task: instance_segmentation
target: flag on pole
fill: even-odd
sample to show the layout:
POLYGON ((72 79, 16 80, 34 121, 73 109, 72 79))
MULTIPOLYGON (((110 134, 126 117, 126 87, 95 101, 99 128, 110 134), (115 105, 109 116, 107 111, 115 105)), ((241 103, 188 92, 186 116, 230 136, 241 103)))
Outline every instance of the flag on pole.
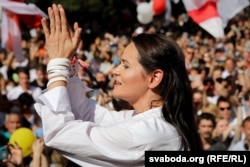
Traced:
POLYGON ((195 22, 198 24, 205 30, 213 36, 217 38, 222 38, 224 35, 223 24, 218 12, 216 5, 216 2, 212 0, 183 0, 183 3, 186 9, 188 14, 193 20, 195 22))
POLYGON ((224 37, 224 28, 227 24, 229 19, 230 19, 234 16, 239 12, 249 5, 249 1, 247 0, 195 0, 183 0, 183 3, 189 16, 206 31, 216 38, 220 38, 224 37))
POLYGON ((0 6, 2 9, 1 31, 2 43, 2 47, 6 48, 13 51, 18 61, 22 62, 25 58, 23 54, 22 56, 21 39, 21 31, 19 22, 22 21, 30 28, 34 28, 40 26, 41 18, 43 17, 47 17, 48 16, 35 5, 33 4, 27 4, 22 1, 23 2, 18 2, 7 0, 1 0, 0 2, 0 6))

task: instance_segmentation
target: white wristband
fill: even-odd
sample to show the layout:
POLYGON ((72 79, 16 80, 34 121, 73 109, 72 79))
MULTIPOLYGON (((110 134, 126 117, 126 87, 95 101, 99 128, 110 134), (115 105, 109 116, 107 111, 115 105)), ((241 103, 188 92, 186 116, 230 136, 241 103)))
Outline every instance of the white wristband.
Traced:
POLYGON ((76 76, 78 71, 78 62, 77 58, 73 58, 71 62, 68 58, 56 58, 50 60, 47 66, 47 70, 48 76, 49 81, 47 85, 48 86, 52 83, 58 81, 65 81, 67 84, 69 77, 71 77, 76 76))
POLYGON ((71 64, 69 59, 65 58, 56 58, 51 60, 50 60, 47 66, 47 70, 49 82, 48 81, 47 87, 52 83, 58 81, 65 81, 67 84, 70 72, 70 66, 71 64))
POLYGON ((65 78, 69 78, 69 71, 65 69, 66 70, 59 70, 55 69, 55 70, 49 72, 48 75, 48 79, 58 76, 64 76, 65 78))
POLYGON ((69 76, 70 68, 70 60, 66 58, 56 58, 51 60, 50 60, 47 66, 48 79, 51 79, 49 78, 61 75, 65 77, 66 78, 70 77, 69 76))
POLYGON ((53 65, 49 64, 47 70, 48 73, 55 69, 58 70, 68 70, 69 68, 69 66, 59 65, 53 65))
POLYGON ((47 87, 54 82, 59 81, 65 81, 67 83, 68 82, 67 78, 66 78, 63 76, 56 76, 58 77, 51 78, 47 84, 47 87))
POLYGON ((49 65, 53 65, 51 66, 58 65, 64 65, 69 67, 71 63, 69 59, 67 58, 53 58, 55 59, 51 59, 48 64, 49 65))
POLYGON ((69 72, 70 66, 70 60, 66 58, 58 58, 50 60, 47 66, 47 72, 50 73, 54 71, 55 70, 63 70, 67 71, 68 70, 69 72))

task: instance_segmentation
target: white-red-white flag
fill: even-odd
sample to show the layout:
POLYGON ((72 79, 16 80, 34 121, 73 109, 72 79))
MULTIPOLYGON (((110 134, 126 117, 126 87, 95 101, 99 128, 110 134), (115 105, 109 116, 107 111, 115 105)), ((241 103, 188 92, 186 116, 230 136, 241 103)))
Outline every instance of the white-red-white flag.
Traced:
POLYGON ((0 3, 0 7, 2 8, 1 29, 1 37, 2 47, 6 48, 13 51, 18 61, 22 62, 25 58, 23 54, 22 56, 21 39, 21 31, 19 23, 20 20, 24 22, 29 28, 34 28, 40 26, 42 17, 47 17, 45 18, 49 17, 35 5, 33 4, 27 4, 22 1, 24 0, 18 0, 19 2, 7 0, 1 0, 0 3))
POLYGON ((233 17, 238 13, 248 6, 250 5, 249 0, 218 0, 217 5, 218 11, 223 23, 223 26, 226 27, 229 20, 233 17))
POLYGON ((217 9, 216 2, 212 0, 183 0, 183 3, 189 16, 193 19, 193 21, 200 25, 201 27, 213 36, 217 38, 221 38, 224 36, 223 25, 222 21, 220 17, 217 9))
POLYGON ((228 20, 230 19, 247 6, 249 5, 249 1, 247 0, 183 0, 183 3, 189 16, 206 31, 216 38, 220 38, 224 37, 224 28, 227 24, 228 20))

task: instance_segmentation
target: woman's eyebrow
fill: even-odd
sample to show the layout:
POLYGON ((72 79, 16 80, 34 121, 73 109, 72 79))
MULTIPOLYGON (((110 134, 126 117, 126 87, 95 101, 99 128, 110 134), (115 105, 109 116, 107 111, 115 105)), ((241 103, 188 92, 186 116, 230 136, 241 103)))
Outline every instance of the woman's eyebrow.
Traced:
POLYGON ((127 60, 123 59, 121 59, 121 62, 129 64, 129 62, 127 60))

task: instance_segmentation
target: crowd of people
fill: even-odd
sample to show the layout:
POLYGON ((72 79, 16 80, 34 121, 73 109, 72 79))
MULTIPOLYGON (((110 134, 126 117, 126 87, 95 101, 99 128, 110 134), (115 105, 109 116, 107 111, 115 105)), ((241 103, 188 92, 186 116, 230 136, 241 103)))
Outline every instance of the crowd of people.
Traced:
MULTIPOLYGON (((103 106, 111 111, 118 111, 133 109, 133 107, 127 102, 112 96, 112 89, 115 82, 113 78, 113 71, 120 63, 120 58, 124 51, 131 41, 131 37, 143 33, 153 34, 160 33, 174 39, 179 45, 184 55, 186 69, 192 90, 193 113, 196 119, 197 125, 197 131, 200 137, 202 144, 204 150, 224 150, 222 151, 239 150, 244 151, 249 150, 250 144, 250 25, 249 7, 230 20, 224 39, 216 39, 206 34, 202 30, 195 33, 190 33, 188 29, 185 29, 181 15, 177 20, 173 20, 168 26, 178 26, 176 30, 171 28, 164 30, 159 25, 151 24, 148 26, 137 27, 131 35, 119 35, 108 32, 102 32, 91 41, 88 49, 84 45, 84 40, 81 41, 74 56, 84 62, 77 69, 77 74, 83 84, 89 88, 86 92, 86 96, 94 100, 101 106, 103 106), (179 30, 183 32, 175 32, 179 30)), ((1 137, 0 141, 1 147, 6 147, 14 131, 22 126, 31 129, 37 138, 32 147, 33 153, 23 159, 18 145, 13 146, 9 149, 11 154, 15 155, 11 162, 7 161, 6 166, 13 164, 19 165, 48 166, 77 166, 77 165, 61 156, 57 151, 44 145, 42 121, 36 112, 33 105, 37 102, 39 97, 47 87, 48 81, 48 75, 46 69, 49 61, 49 57, 45 47, 45 36, 42 27, 36 29, 36 35, 28 39, 24 38, 22 41, 23 55, 27 58, 22 62, 18 62, 13 53, 5 48, 0 48, 0 115, 1 137)))

